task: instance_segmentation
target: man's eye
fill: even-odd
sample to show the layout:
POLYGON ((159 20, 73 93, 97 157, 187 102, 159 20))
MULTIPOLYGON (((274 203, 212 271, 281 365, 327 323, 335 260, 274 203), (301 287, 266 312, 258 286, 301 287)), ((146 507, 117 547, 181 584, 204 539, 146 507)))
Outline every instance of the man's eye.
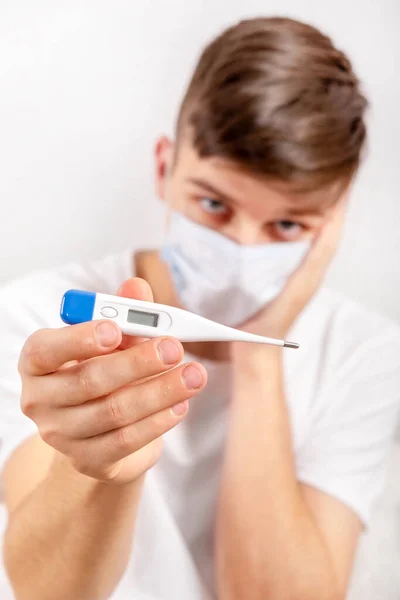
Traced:
POLYGON ((276 221, 273 225, 276 233, 280 238, 287 240, 294 240, 298 238, 302 233, 304 228, 301 224, 288 220, 276 221))
POLYGON ((225 215, 228 210, 226 206, 221 202, 217 200, 210 198, 202 198, 199 202, 201 207, 205 212, 216 215, 225 215))

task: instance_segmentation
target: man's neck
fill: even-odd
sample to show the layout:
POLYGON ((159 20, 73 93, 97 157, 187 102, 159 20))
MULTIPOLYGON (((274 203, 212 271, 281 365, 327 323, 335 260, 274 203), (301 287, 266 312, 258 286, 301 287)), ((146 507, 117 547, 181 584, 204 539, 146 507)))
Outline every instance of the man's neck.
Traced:
MULTIPOLYGON (((176 293, 173 284, 167 265, 161 258, 158 250, 151 250, 138 252, 134 256, 134 269, 135 275, 147 281, 152 289, 155 302, 177 307, 181 307, 176 293)), ((206 342, 187 342, 184 345, 186 351, 200 358, 216 361, 225 361, 229 359, 229 349, 228 345, 224 343, 206 342)))

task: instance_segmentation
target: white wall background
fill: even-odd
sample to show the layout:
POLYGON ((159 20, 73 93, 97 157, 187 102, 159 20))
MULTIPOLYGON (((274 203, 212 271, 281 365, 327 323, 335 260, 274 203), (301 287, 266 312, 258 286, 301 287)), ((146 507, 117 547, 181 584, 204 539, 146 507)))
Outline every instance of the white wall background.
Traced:
POLYGON ((397 142, 400 137, 400 79, 394 68, 400 63, 400 3, 396 0, 327 0, 269 0, 164 0, 57 0, 0 0, 0 281, 32 270, 79 258, 93 257, 134 244, 151 245, 159 242, 162 230, 162 211, 153 195, 152 148, 158 132, 172 133, 177 106, 201 46, 224 26, 239 18, 259 14, 284 14, 304 19, 323 28, 350 54, 373 104, 370 121, 370 156, 354 191, 353 204, 341 251, 330 275, 330 282, 367 304, 400 320, 399 260, 400 256, 400 165, 397 142))
MULTIPOLYGON (((370 155, 354 190, 352 206, 341 250, 330 274, 330 283, 367 304, 400 321, 400 166, 397 143, 400 138, 400 78, 395 66, 400 64, 400 0, 244 0, 57 0, 0 0, 0 281, 40 268, 75 259, 93 257, 131 245, 157 245, 162 235, 162 211, 153 196, 152 147, 158 133, 172 133, 177 106, 201 46, 226 25, 239 18, 261 14, 284 14, 306 20, 324 29, 350 54, 374 106, 370 116, 370 155)), ((400 501, 400 487, 398 483, 399 448, 397 461, 393 462, 389 487, 371 531, 361 549, 352 600, 399 600, 400 594, 398 520, 400 501)))

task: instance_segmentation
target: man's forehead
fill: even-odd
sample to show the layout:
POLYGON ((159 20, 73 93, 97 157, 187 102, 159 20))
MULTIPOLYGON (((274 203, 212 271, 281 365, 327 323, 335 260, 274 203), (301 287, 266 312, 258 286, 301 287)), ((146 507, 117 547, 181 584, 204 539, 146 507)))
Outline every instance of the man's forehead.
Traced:
POLYGON ((343 193, 345 186, 344 181, 337 181, 319 188, 305 187, 297 182, 288 182, 252 173, 244 169, 238 164, 220 157, 200 158, 192 148, 187 148, 187 179, 237 203, 243 204, 243 202, 252 203, 265 202, 266 197, 282 204, 294 214, 311 213, 323 213, 340 198, 343 193))

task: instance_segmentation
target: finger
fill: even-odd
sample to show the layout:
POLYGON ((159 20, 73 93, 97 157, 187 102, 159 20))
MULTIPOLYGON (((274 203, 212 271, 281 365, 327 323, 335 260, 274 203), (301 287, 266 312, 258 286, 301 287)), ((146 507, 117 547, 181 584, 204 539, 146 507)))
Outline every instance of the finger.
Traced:
POLYGON ((131 455, 161 436, 183 420, 187 413, 189 400, 184 400, 173 409, 167 408, 138 422, 86 440, 77 442, 81 445, 82 451, 77 454, 83 456, 89 469, 102 473, 106 472, 115 465, 118 461, 131 455))
MULTIPOLYGON (((117 292, 117 296, 128 298, 153 302, 153 295, 149 284, 143 279, 135 277, 125 281, 120 287, 117 292)), ((146 338, 123 335, 120 347, 122 349, 128 348, 143 342, 146 338)))
POLYGON ((46 375, 54 372, 67 362, 83 360, 109 353, 121 344, 122 334, 117 325, 108 321, 93 321, 84 323, 57 329, 41 329, 29 337, 22 350, 18 366, 20 373, 32 376, 46 375))
POLYGON ((319 264, 323 267, 327 266, 333 257, 337 249, 341 234, 343 225, 346 208, 346 203, 339 202, 316 238, 302 264, 299 270, 303 268, 313 272, 315 267, 319 264))
POLYGON ((148 340, 139 346, 135 346, 107 356, 96 357, 72 366, 68 369, 58 371, 44 381, 40 381, 40 393, 42 397, 51 398, 54 405, 61 407, 73 406, 105 396, 123 387, 141 380, 161 373, 177 365, 183 359, 183 348, 181 343, 173 338, 164 337, 148 340))
POLYGON ((87 438, 99 435, 140 421, 163 410, 188 399, 200 392, 206 384, 207 374, 203 366, 196 363, 190 363, 174 369, 162 375, 133 386, 131 385, 117 391, 102 399, 85 403, 73 409, 65 409, 62 416, 63 420, 62 427, 67 437, 76 438, 87 438))

